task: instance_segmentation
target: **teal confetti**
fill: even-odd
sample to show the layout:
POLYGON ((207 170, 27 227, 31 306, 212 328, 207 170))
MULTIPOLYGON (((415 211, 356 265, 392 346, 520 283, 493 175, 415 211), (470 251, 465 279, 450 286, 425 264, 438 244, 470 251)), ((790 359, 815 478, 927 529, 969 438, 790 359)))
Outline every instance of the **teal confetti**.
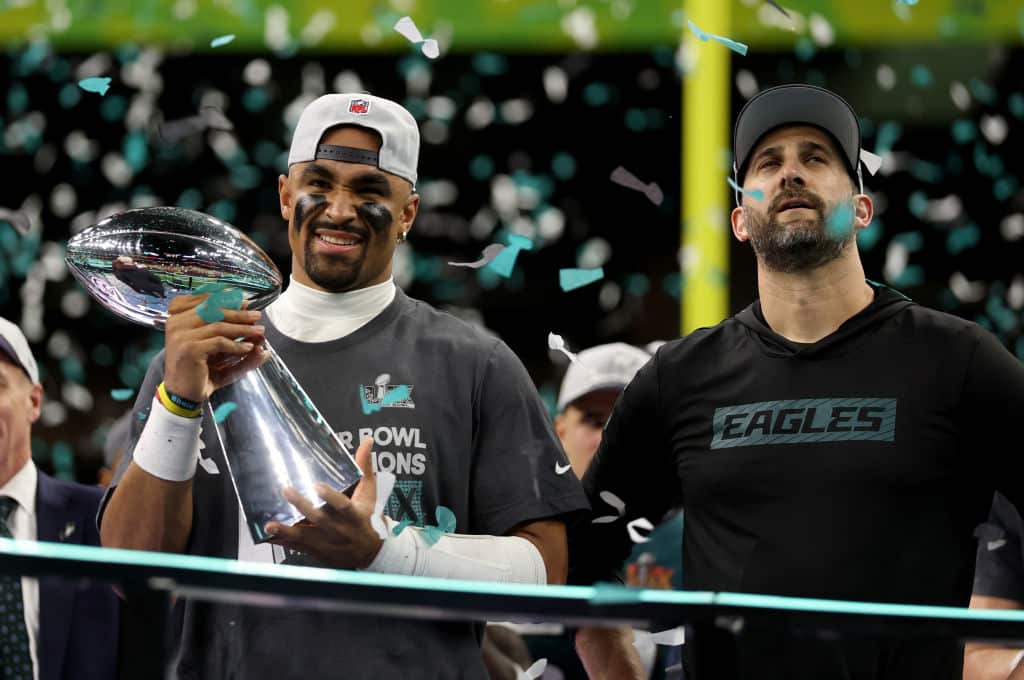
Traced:
POLYGON ((919 231, 912 231, 910 232, 904 232, 893 236, 892 241, 901 245, 910 253, 916 252, 923 248, 924 242, 924 235, 919 231))
POLYGON ((968 86, 975 99, 982 103, 990 106, 995 104, 997 97, 996 90, 989 84, 976 78, 971 78, 968 83, 968 86))
POLYGON ((841 240, 845 241, 853 233, 854 210, 852 201, 842 201, 832 210, 827 221, 826 232, 829 238, 833 240, 841 240))
POLYGON ((744 44, 719 36, 705 32, 695 25, 692 20, 687 20, 688 26, 695 36, 704 42, 711 40, 721 43, 730 49, 744 56, 748 53, 748 46, 744 44))
POLYGON ((196 308, 197 313, 204 322, 211 323, 215 323, 225 319, 222 309, 229 309, 236 310, 240 309, 243 299, 243 293, 239 288, 213 293, 196 308))
MULTIPOLYGON (((1008 107, 1011 113, 1016 117, 1020 119, 1024 119, 1024 93, 1016 92, 1009 96, 1008 101, 1008 107)), ((1022 17, 1024 17, 1024 13, 1022 13, 1022 17)))
POLYGON ((641 273, 635 273, 627 276, 623 284, 623 288, 627 294, 638 297, 642 297, 648 293, 650 289, 650 282, 647 276, 641 273))
POLYGON ((148 416, 148 412, 144 411, 141 411, 136 414, 138 420, 140 421, 144 421, 146 420, 148 416))
POLYGON ((927 88, 933 86, 934 80, 931 70, 925 65, 920 64, 914 66, 911 71, 911 80, 914 85, 921 88, 927 88))
POLYGON ((942 166, 922 160, 917 160, 911 166, 910 173, 914 178, 926 183, 935 184, 939 183, 943 177, 942 166))
POLYGON ((125 401, 131 398, 134 394, 136 390, 129 388, 120 388, 116 389, 112 389, 110 393, 112 398, 116 401, 125 401))
POLYGON ((510 234, 508 238, 509 243, 509 247, 518 248, 522 250, 533 250, 533 244, 532 240, 524 236, 515 234, 510 234))
POLYGON ((1019 186, 1019 181, 1014 177, 1010 176, 1006 176, 995 181, 993 185, 993 196, 1000 201, 1006 201, 1016 192, 1019 186))
POLYGON ((483 155, 478 155, 471 159, 469 166, 469 170, 472 177, 479 181, 489 180, 493 176, 495 168, 494 162, 489 156, 483 155))
POLYGON ((587 285, 600 280, 604 277, 603 267, 598 267, 593 269, 564 268, 559 270, 559 283, 563 291, 567 292, 587 285))
POLYGON ((876 140, 874 153, 881 155, 891 150, 893 146, 902 134, 902 127, 898 122, 892 121, 885 121, 879 125, 876 140))
POLYGON ((927 197, 922 191, 913 191, 908 199, 908 208, 913 215, 919 219, 924 219, 927 212, 929 202, 927 197))
POLYGON ((762 201, 765 199, 764 192, 759 189, 746 190, 736 184, 734 180, 730 177, 727 177, 727 182, 733 189, 750 197, 755 200, 762 201))
POLYGON ((559 152, 554 155, 551 165, 553 174, 561 180, 567 180, 571 178, 575 175, 577 167, 575 158, 567 152, 559 152))
POLYGON ((901 3, 905 5, 912 6, 918 4, 918 0, 900 0, 901 3))
POLYGON ((400 535, 405 528, 413 524, 412 520, 404 519, 396 525, 392 530, 392 535, 396 536, 400 535))
POLYGON ((813 41, 807 37, 802 37, 797 42, 794 48, 794 54, 801 62, 807 62, 811 60, 816 53, 817 49, 813 41))
POLYGON ((80 88, 86 91, 100 94, 102 96, 106 94, 109 89, 112 78, 108 77, 91 77, 79 81, 78 84, 80 88))
POLYGON ((512 274, 513 269, 520 250, 530 250, 534 247, 531 240, 525 237, 514 234, 508 236, 509 245, 504 249, 481 269, 488 269, 496 273, 505 278, 509 278, 512 274))
POLYGON ((975 224, 969 224, 950 231, 947 237, 946 244, 947 251, 952 255, 956 255, 969 248, 977 244, 981 235, 980 230, 975 224))
POLYGON ((194 295, 207 294, 207 293, 214 294, 220 293, 226 289, 227 285, 222 283, 206 283, 195 289, 192 294, 194 295))
POLYGON ((900 288, 914 287, 920 285, 924 282, 924 271, 919 265, 912 265, 905 268, 901 274, 892 282, 893 287, 900 288))
POLYGON ((609 103, 612 97, 612 91, 608 84, 597 82, 586 85, 583 91, 583 98, 586 103, 591 106, 598 107, 603 106, 609 103))
POLYGON ((215 38, 211 41, 210 46, 212 48, 216 48, 230 43, 237 37, 233 34, 227 34, 215 38))
POLYGON ((971 120, 961 119, 953 123, 952 130, 952 134, 954 141, 959 144, 963 144, 968 142, 974 140, 977 134, 977 125, 971 120))
POLYGON ((437 507, 435 511, 435 517, 437 521, 437 526, 425 526, 423 530, 425 542, 431 546, 435 544, 442 538, 445 533, 453 533, 456 527, 456 518, 453 512, 443 505, 437 507))
POLYGON ((222 423, 229 417, 232 412, 238 408, 237 402, 228 401, 218 406, 214 412, 214 419, 216 423, 222 423))
POLYGON ((473 58, 472 62, 474 70, 481 75, 486 76, 494 76, 501 75, 507 71, 507 60, 502 56, 497 54, 484 52, 476 54, 473 58))

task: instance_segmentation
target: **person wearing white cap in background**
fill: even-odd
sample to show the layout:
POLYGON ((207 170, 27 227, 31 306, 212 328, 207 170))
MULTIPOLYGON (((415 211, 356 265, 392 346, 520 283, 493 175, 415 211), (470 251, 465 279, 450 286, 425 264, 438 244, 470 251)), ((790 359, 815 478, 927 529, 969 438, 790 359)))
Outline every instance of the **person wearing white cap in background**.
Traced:
MULTIPOLYGON (((286 291, 268 308, 263 326, 260 312, 225 309, 223 322, 206 325, 194 310, 206 296, 181 296, 170 302, 165 351, 154 358, 136 404, 132 438, 100 519, 104 545, 249 560, 416 575, 539 584, 564 582, 567 567, 566 518, 588 509, 578 479, 554 470, 563 457, 541 401, 523 365, 503 342, 482 330, 406 296, 392 281, 392 258, 418 215, 417 174, 419 131, 414 117, 396 102, 366 94, 328 94, 309 103, 299 118, 290 151, 288 173, 278 179, 281 216, 287 221, 293 275, 286 291), (272 521, 261 527, 268 541, 255 545, 241 513, 211 419, 200 408, 214 390, 262 362, 265 336, 344 443, 352 445, 365 476, 349 498, 338 489, 320 488, 321 508, 289 488, 281 492, 307 519, 293 527, 272 521), (392 472, 398 480, 385 504, 383 537, 372 527, 378 471, 392 472), (442 507, 452 512, 456 529, 430 544, 421 528, 439 522, 442 507), (240 369, 225 370, 217 358, 227 353, 242 357, 240 369)), ((430 622, 353 613, 247 608, 186 600, 176 659, 179 673, 193 677, 282 680, 315 677, 485 679, 477 626, 463 622, 430 622)))
MULTIPOLYGON (((0 584, 0 669, 5 680, 113 679, 117 675, 119 602, 107 585, 78 586, 69 580, 52 577, 35 578, 1 575, 0 584)), ((37 469, 31 458, 31 427, 39 418, 43 397, 38 368, 28 343, 18 326, 0 317, 0 537, 98 546, 99 538, 94 519, 102 494, 98 488, 55 479, 37 469)))
MULTIPOLYGON (((604 427, 620 394, 636 373, 652 357, 648 351, 622 342, 615 342, 595 346, 579 352, 569 364, 560 386, 556 404, 558 412, 554 420, 555 429, 575 476, 582 479, 600 444, 604 427)), ((512 666, 512 659, 521 658, 520 644, 525 643, 534 658, 547 658, 550 672, 558 671, 567 680, 585 680, 588 676, 574 650, 571 631, 559 624, 519 624, 502 622, 488 625, 484 648, 493 680, 503 678, 501 670, 512 666)), ((639 659, 645 677, 649 676, 654 664, 653 653, 639 659)), ((568 475, 569 464, 556 469, 568 475)), ((651 346, 659 346, 656 340, 651 346)), ((523 666, 521 659, 516 665, 523 666)))
POLYGON ((575 476, 582 478, 600 444, 603 429, 620 394, 636 373, 652 357, 647 351, 621 342, 593 346, 578 353, 575 361, 570 363, 561 384, 557 402, 558 413, 554 422, 556 432, 571 463, 575 476))

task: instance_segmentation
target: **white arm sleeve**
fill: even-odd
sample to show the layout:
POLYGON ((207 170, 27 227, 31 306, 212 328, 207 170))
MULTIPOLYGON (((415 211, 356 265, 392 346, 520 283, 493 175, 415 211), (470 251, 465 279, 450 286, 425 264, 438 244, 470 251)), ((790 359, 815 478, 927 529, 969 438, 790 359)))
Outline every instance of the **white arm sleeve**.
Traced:
POLYGON ((446 534, 432 546, 425 542, 422 529, 407 527, 396 537, 390 531, 396 524, 392 519, 385 517, 389 535, 373 562, 367 567, 368 571, 431 577, 542 585, 546 584, 546 566, 538 549, 529 540, 516 536, 499 536, 456 534, 446 534))
POLYGON ((133 462, 149 474, 167 481, 186 481, 193 478, 199 457, 200 433, 202 417, 187 418, 172 413, 154 396, 149 416, 133 452, 133 462))

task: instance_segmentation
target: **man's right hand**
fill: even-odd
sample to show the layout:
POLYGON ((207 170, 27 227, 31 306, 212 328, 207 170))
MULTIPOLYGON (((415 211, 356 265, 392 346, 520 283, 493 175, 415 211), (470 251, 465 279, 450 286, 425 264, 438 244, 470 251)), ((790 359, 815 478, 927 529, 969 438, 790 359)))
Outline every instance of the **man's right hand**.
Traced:
POLYGON ((236 380, 248 371, 259 366, 269 357, 269 353, 263 350, 265 327, 256 323, 262 316, 260 311, 222 309, 224 320, 214 323, 206 323, 195 310, 209 295, 181 295, 172 299, 168 309, 169 316, 165 328, 165 373, 164 380, 167 390, 186 399, 200 403, 209 398, 213 391, 236 380), (237 343, 236 338, 245 338, 237 343))

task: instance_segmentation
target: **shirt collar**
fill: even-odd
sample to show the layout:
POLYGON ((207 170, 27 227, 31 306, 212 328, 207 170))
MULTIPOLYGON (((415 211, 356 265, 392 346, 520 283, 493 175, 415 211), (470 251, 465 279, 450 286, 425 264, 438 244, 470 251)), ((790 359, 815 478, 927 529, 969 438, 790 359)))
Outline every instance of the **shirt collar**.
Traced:
POLYGON ((300 283, 291 277, 289 285, 271 307, 274 312, 282 312, 316 317, 320 319, 345 319, 378 314, 393 299, 395 287, 393 277, 382 283, 352 291, 339 293, 330 293, 314 289, 300 283))
POLYGON ((0 488, 0 496, 7 496, 12 498, 18 503, 19 507, 33 517, 35 516, 35 506, 38 476, 37 468, 31 458, 7 483, 0 488))

